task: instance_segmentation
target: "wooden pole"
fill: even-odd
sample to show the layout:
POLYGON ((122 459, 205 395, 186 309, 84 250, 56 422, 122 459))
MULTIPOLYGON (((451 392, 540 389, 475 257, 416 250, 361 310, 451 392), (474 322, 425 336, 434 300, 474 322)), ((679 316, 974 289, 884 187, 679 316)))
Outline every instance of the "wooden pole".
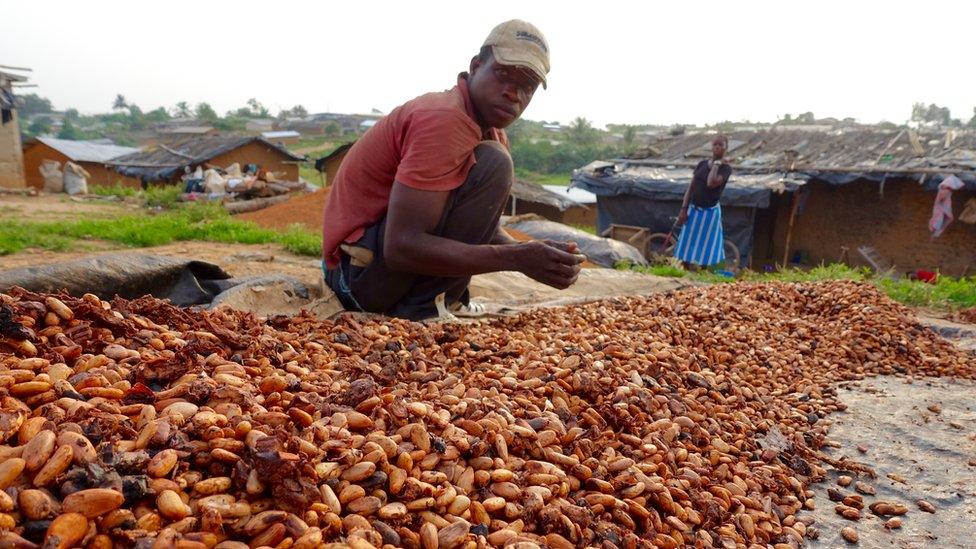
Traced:
POLYGON ((232 202, 228 202, 224 204, 225 209, 232 214, 236 214, 259 210, 268 207, 284 202, 295 196, 291 194, 284 194, 271 197, 232 202))
POLYGON ((788 260, 795 220, 798 211, 800 194, 799 190, 794 191, 786 238, 783 255, 783 259, 782 263, 784 266, 788 265, 788 260))

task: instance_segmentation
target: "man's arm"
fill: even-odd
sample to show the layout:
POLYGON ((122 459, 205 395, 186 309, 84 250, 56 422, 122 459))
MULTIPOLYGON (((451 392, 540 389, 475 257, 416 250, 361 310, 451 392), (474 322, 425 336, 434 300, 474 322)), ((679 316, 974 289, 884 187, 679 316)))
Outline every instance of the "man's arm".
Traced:
POLYGON ((492 272, 509 270, 520 271, 536 280, 557 288, 566 288, 575 282, 584 257, 557 249, 539 241, 521 243, 472 245, 432 234, 442 216, 451 191, 423 191, 395 182, 390 196, 384 240, 383 257, 390 267, 397 270, 431 276, 452 277, 463 277, 492 272))
POLYGON ((490 244, 494 244, 511 245, 518 244, 520 241, 514 238, 505 231, 503 227, 499 225, 493 238, 490 244))

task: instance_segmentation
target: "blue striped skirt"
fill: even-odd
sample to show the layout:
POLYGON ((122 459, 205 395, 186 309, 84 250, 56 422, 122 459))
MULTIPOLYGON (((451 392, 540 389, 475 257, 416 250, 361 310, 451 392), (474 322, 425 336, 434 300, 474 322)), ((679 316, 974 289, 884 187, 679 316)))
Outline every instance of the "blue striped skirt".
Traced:
POLYGON ((701 208, 690 204, 687 220, 680 233, 675 249, 674 255, 683 262, 706 266, 716 265, 725 261, 724 238, 720 204, 710 208, 701 208))

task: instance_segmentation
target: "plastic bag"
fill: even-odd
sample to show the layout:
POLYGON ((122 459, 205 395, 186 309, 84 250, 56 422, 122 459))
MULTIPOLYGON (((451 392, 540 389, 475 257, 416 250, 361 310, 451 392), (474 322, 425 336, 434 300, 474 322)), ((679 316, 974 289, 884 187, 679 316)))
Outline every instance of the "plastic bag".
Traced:
POLYGON ((70 195, 84 194, 88 194, 87 179, 91 175, 80 166, 72 162, 68 162, 65 166, 63 181, 64 181, 64 192, 70 195))
POLYGON ((39 171, 44 180, 43 189, 45 193, 60 193, 64 192, 64 175, 61 170, 61 163, 57 161, 47 159, 42 161, 39 167, 39 171))
POLYGON ((225 176, 228 178, 241 179, 243 176, 239 163, 235 162, 226 168, 225 172, 225 176))
POLYGON ((612 268, 619 261, 626 260, 638 265, 645 265, 646 261, 638 249, 626 243, 593 235, 575 228, 531 214, 508 218, 503 224, 505 227, 509 227, 541 240, 551 240, 564 242, 573 241, 577 243, 580 250, 588 260, 599 265, 612 268))
POLYGON ((204 184, 203 184, 205 192, 215 194, 224 194, 227 190, 227 182, 213 169, 208 169, 204 174, 204 184))

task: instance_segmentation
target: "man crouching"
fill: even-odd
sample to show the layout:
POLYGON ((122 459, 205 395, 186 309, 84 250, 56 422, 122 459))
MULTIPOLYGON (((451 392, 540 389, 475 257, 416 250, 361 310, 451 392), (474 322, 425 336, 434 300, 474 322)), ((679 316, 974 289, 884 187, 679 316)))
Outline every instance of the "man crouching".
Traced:
POLYGON ((517 242, 498 226, 515 175, 504 129, 520 117, 540 84, 545 88, 549 65, 548 45, 542 33, 528 22, 513 20, 498 25, 489 35, 479 54, 471 60, 469 73, 461 73, 453 89, 420 96, 394 109, 355 143, 341 164, 324 211, 323 246, 325 280, 347 310, 375 312, 413 320, 437 316, 435 301, 442 295, 447 309, 460 316, 480 313, 469 301, 468 286, 472 275, 501 271, 518 271, 542 283, 564 290, 576 281, 584 257, 577 253, 576 243, 517 242))

